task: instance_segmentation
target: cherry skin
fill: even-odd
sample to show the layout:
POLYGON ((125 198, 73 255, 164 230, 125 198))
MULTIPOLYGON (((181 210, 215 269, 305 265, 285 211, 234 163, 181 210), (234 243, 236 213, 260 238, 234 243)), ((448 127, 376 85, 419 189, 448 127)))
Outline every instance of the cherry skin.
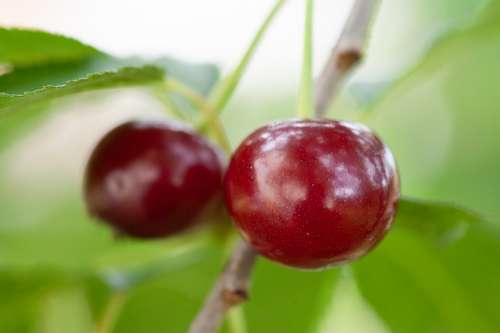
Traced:
POLYGON ((200 136, 193 132, 162 123, 133 121, 117 127, 110 132, 99 142, 91 155, 85 171, 84 190, 86 202, 89 212, 124 234, 141 238, 157 238, 177 233, 197 223, 220 196, 222 188, 222 167, 218 151, 200 136))
POLYGON ((258 129, 244 140, 233 155, 224 179, 225 200, 231 216, 244 237, 263 256, 286 265, 302 268, 320 268, 351 261, 365 254, 380 241, 393 222, 399 197, 399 177, 392 154, 376 135, 363 125, 340 121, 298 120, 272 124, 258 129))

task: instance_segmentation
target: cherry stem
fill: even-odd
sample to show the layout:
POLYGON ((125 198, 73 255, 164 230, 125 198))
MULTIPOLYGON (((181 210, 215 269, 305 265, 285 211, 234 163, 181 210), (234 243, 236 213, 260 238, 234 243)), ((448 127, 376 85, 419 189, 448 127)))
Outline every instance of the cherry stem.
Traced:
POLYGON ((125 302, 126 296, 125 291, 117 291, 112 294, 104 311, 105 311, 101 319, 98 323, 96 329, 96 333, 111 333, 113 330, 117 319, 125 302))
POLYGON ((320 118, 325 115, 331 102, 338 92, 340 85, 344 80, 352 69, 362 60, 364 47, 368 38, 370 23, 376 9, 377 0, 355 0, 353 7, 341 34, 336 44, 333 48, 327 61, 321 73, 316 81, 315 112, 316 117, 320 118))
MULTIPOLYGON (((187 99, 190 103, 201 111, 205 117, 202 118, 210 120, 210 128, 215 138, 219 144, 225 151, 226 153, 230 154, 231 150, 230 144, 222 124, 218 118, 213 106, 200 94, 187 86, 176 80, 172 79, 165 80, 166 89, 169 91, 174 92, 187 99)), ((198 127, 199 132, 203 130, 198 127)))
POLYGON ((303 118, 311 117, 313 113, 313 61, 313 10, 314 0, 307 0, 306 2, 304 35, 303 56, 301 83, 299 92, 298 115, 303 118))
MULTIPOLYGON (((188 333, 213 333, 218 332, 227 311, 232 307, 240 304, 247 300, 249 296, 248 290, 251 274, 256 260, 257 254, 246 241, 241 239, 226 264, 225 268, 217 280, 211 292, 197 316, 192 323, 188 333)), ((322 116, 335 94, 335 90, 345 76, 348 70, 356 64, 361 57, 361 51, 366 38, 370 20, 375 8, 375 0, 356 0, 350 15, 339 40, 333 50, 329 60, 323 70, 315 85, 316 89, 315 102, 315 116, 322 116), (352 60, 352 54, 357 54, 355 61, 350 64, 345 63, 346 58, 352 60)))
POLYGON ((242 303, 248 299, 248 289, 251 275, 256 259, 256 252, 244 240, 240 240, 226 264, 225 268, 217 280, 203 307, 195 319, 190 326, 189 333, 212 333, 218 331, 222 323, 227 311, 233 307, 242 303))
MULTIPOLYGON (((222 112, 227 103, 234 93, 236 88, 240 82, 243 75, 248 67, 250 61, 254 55, 257 48, 275 17, 279 12, 287 1, 288 0, 278 0, 262 23, 240 61, 233 71, 220 82, 214 91, 210 99, 211 103, 214 107, 215 111, 210 117, 215 117, 222 112)), ((202 127, 211 123, 211 119, 207 117, 206 122, 202 127)))
POLYGON ((156 98, 162 103, 172 116, 173 116, 182 120, 183 121, 191 122, 192 120, 189 116, 178 107, 169 95, 165 93, 165 90, 163 86, 158 86, 160 87, 156 87, 156 88, 153 92, 156 98))

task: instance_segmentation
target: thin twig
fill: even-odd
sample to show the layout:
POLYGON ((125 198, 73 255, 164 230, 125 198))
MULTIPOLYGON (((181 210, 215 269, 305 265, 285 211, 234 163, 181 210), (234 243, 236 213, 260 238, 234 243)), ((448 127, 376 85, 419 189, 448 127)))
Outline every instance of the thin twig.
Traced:
POLYGON ((372 16, 375 11, 377 2, 376 0, 355 0, 350 14, 341 34, 329 57, 326 64, 316 82, 315 110, 316 116, 320 118, 324 116, 332 99, 336 95, 341 84, 351 69, 357 65, 361 60, 363 56, 363 49, 368 36, 368 32, 372 16))
POLYGON ((240 240, 232 255, 229 259, 224 270, 218 279, 211 293, 206 300, 202 309, 191 325, 188 333, 208 333, 217 332, 220 327, 226 313, 230 308, 243 302, 248 299, 248 288, 251 274, 256 258, 256 253, 244 240, 240 240))

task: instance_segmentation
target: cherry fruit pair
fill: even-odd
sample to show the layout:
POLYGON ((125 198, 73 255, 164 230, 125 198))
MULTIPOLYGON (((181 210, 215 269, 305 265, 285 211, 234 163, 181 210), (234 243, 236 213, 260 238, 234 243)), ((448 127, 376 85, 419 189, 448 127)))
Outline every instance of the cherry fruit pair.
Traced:
POLYGON ((197 133, 166 124, 137 122, 129 122, 109 132, 99 143, 92 154, 86 170, 85 185, 86 200, 90 212, 119 231, 132 236, 147 238, 162 237, 178 233, 202 221, 223 192, 228 210, 243 237, 261 254, 277 262, 300 268, 319 268, 352 260, 366 253, 380 241, 393 222, 399 197, 399 179, 395 163, 390 151, 374 133, 362 125, 346 122, 326 120, 296 120, 273 124, 260 128, 245 139, 235 151, 225 173, 220 152, 197 133))

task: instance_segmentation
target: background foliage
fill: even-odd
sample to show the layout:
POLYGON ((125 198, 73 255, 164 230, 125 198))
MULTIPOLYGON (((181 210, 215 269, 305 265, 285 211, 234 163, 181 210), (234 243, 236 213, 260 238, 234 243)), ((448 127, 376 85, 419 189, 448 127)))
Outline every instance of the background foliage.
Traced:
MULTIPOLYGON (((291 270, 260 259, 254 277, 251 301, 243 307, 249 332, 331 332, 334 327, 336 332, 494 332, 499 330, 500 286, 500 266, 496 264, 500 254, 500 175, 500 155, 497 148, 500 143, 500 97, 495 89, 500 83, 500 7, 496 1, 385 1, 373 33, 367 59, 330 111, 331 116, 363 121, 377 130, 393 150, 400 166, 404 194, 427 200, 408 199, 402 203, 395 228, 373 253, 348 267, 317 272, 291 270), (383 19, 386 12, 397 8, 402 12, 397 31, 383 19), (377 48, 377 40, 388 37, 393 47, 377 48), (378 81, 366 82, 367 73, 378 73, 378 81), (472 207, 473 213, 458 207, 472 207)), ((0 62, 7 73, 0 76, 0 314, 0 332, 90 332, 106 310, 110 297, 125 292, 126 296, 114 332, 185 332, 222 265, 226 250, 216 234, 206 231, 164 241, 150 242, 115 240, 109 230, 87 217, 80 198, 80 177, 64 177, 64 158, 43 155, 37 163, 30 166, 30 175, 18 171, 25 154, 34 154, 26 146, 41 131, 64 129, 48 125, 68 110, 68 105, 84 107, 101 103, 116 91, 95 89, 125 87, 134 94, 138 88, 152 100, 156 99, 158 85, 165 75, 174 77, 206 96, 219 77, 215 66, 195 65, 172 59, 119 59, 70 39, 41 32, 0 29, 0 62)), ((290 118, 295 110, 295 96, 278 96, 263 99, 244 95, 232 101, 222 118, 234 146, 255 127, 272 120, 290 118)), ((68 154, 85 157, 91 147, 68 154)), ((164 117, 163 113, 144 113, 148 116, 164 117)), ((77 132, 72 137, 86 136, 77 132)))

